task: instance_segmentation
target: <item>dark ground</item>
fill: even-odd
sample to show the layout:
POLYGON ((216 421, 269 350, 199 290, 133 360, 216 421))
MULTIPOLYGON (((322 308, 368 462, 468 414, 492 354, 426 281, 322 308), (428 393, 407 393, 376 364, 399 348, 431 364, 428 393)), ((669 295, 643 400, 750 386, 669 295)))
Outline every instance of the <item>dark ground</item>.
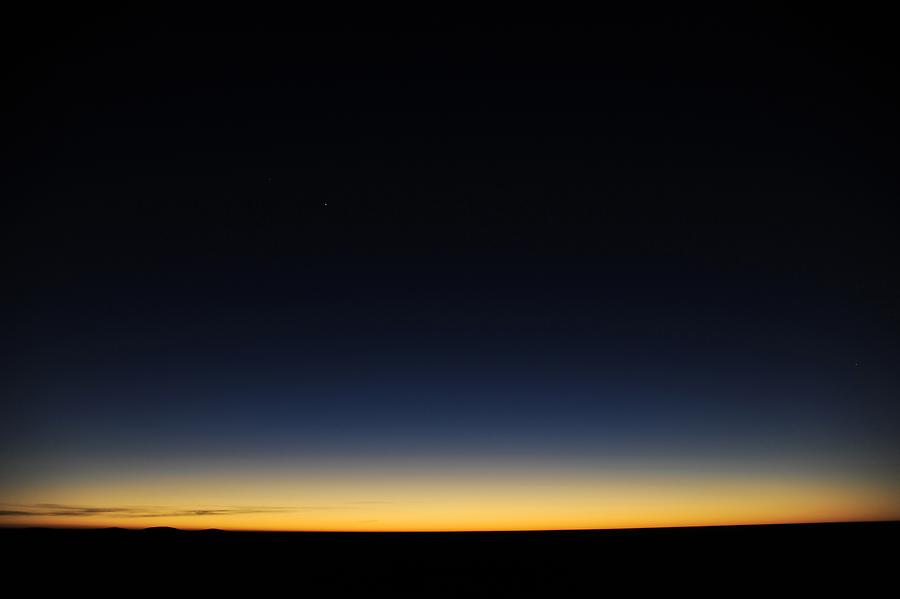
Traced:
POLYGON ((316 589, 339 591, 412 590, 424 597, 450 590, 474 595, 536 590, 568 597, 576 589, 596 595, 641 592, 732 594, 736 592, 833 591, 864 593, 869 589, 883 594, 891 588, 900 522, 628 530, 471 533, 251 533, 212 531, 192 532, 171 529, 119 530, 0 529, 6 555, 8 580, 21 580, 34 592, 51 591, 127 594, 156 589, 165 592, 234 592, 267 595, 276 588, 299 594, 316 589))

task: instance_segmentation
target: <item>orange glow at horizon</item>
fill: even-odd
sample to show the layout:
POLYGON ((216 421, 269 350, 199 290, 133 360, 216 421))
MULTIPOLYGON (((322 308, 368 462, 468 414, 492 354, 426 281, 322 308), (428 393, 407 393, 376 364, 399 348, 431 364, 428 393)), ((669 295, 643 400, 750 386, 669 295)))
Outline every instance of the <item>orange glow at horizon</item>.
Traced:
POLYGON ((297 482, 263 481, 226 482, 220 479, 155 479, 125 484, 100 483, 67 488, 36 487, 5 496, 0 510, 0 526, 112 527, 137 528, 165 526, 187 529, 219 528, 229 530, 290 531, 461 531, 629 528, 875 520, 900 519, 896 490, 832 480, 731 477, 724 475, 669 477, 608 477, 591 480, 546 475, 524 478, 391 477, 297 482))

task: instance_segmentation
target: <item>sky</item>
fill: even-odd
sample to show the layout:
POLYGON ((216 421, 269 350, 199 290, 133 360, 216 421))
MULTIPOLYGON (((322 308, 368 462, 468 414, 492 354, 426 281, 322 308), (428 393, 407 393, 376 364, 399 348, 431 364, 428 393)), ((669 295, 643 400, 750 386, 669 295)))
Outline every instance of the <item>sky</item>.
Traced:
POLYGON ((885 32, 875 23, 829 15, 690 18, 684 15, 572 25, 524 24, 458 27, 430 23, 407 29, 283 22, 196 23, 143 14, 77 14, 37 24, 12 45, 3 123, 4 269, 11 290, 3 295, 0 441, 0 526, 377 531, 574 529, 899 519, 900 515, 897 245, 895 230, 897 101, 885 32))

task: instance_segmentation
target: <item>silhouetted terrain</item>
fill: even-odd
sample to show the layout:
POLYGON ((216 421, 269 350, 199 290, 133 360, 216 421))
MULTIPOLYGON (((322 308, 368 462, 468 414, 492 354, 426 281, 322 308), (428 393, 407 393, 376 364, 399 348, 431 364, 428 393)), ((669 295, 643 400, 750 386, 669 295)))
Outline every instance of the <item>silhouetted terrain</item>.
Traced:
POLYGON ((553 593, 578 588, 598 593, 656 591, 722 593, 751 590, 759 592, 802 590, 860 591, 891 582, 900 522, 625 530, 467 533, 257 533, 158 529, 139 530, 107 529, 100 530, 0 529, 3 547, 9 550, 7 577, 18 577, 36 590, 64 589, 127 594, 137 590, 159 589, 168 593, 187 590, 263 592, 279 587, 297 595, 314 588, 368 591, 378 588, 419 590, 424 597, 445 590, 491 591, 544 590, 553 593))

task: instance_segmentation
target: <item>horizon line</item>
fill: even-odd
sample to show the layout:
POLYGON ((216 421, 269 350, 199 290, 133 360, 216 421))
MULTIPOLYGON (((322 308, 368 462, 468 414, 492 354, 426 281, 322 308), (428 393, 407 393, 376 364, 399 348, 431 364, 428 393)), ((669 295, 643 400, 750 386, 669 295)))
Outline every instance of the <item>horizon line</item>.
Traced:
POLYGON ((92 531, 105 531, 118 530, 136 532, 165 530, 191 533, 204 532, 253 533, 293 534, 346 534, 369 535, 392 534, 400 535, 433 534, 561 533, 570 532, 620 532, 635 531, 736 528, 834 525, 871 524, 900 524, 900 519, 887 519, 885 520, 837 520, 727 524, 708 524, 632 527, 541 529, 492 529, 488 530, 466 529, 379 530, 329 529, 316 530, 312 529, 283 530, 269 529, 228 529, 215 527, 205 528, 181 528, 169 526, 159 526, 136 528, 114 526, 106 527, 71 526, 10 526, 0 523, 0 530, 92 531))

